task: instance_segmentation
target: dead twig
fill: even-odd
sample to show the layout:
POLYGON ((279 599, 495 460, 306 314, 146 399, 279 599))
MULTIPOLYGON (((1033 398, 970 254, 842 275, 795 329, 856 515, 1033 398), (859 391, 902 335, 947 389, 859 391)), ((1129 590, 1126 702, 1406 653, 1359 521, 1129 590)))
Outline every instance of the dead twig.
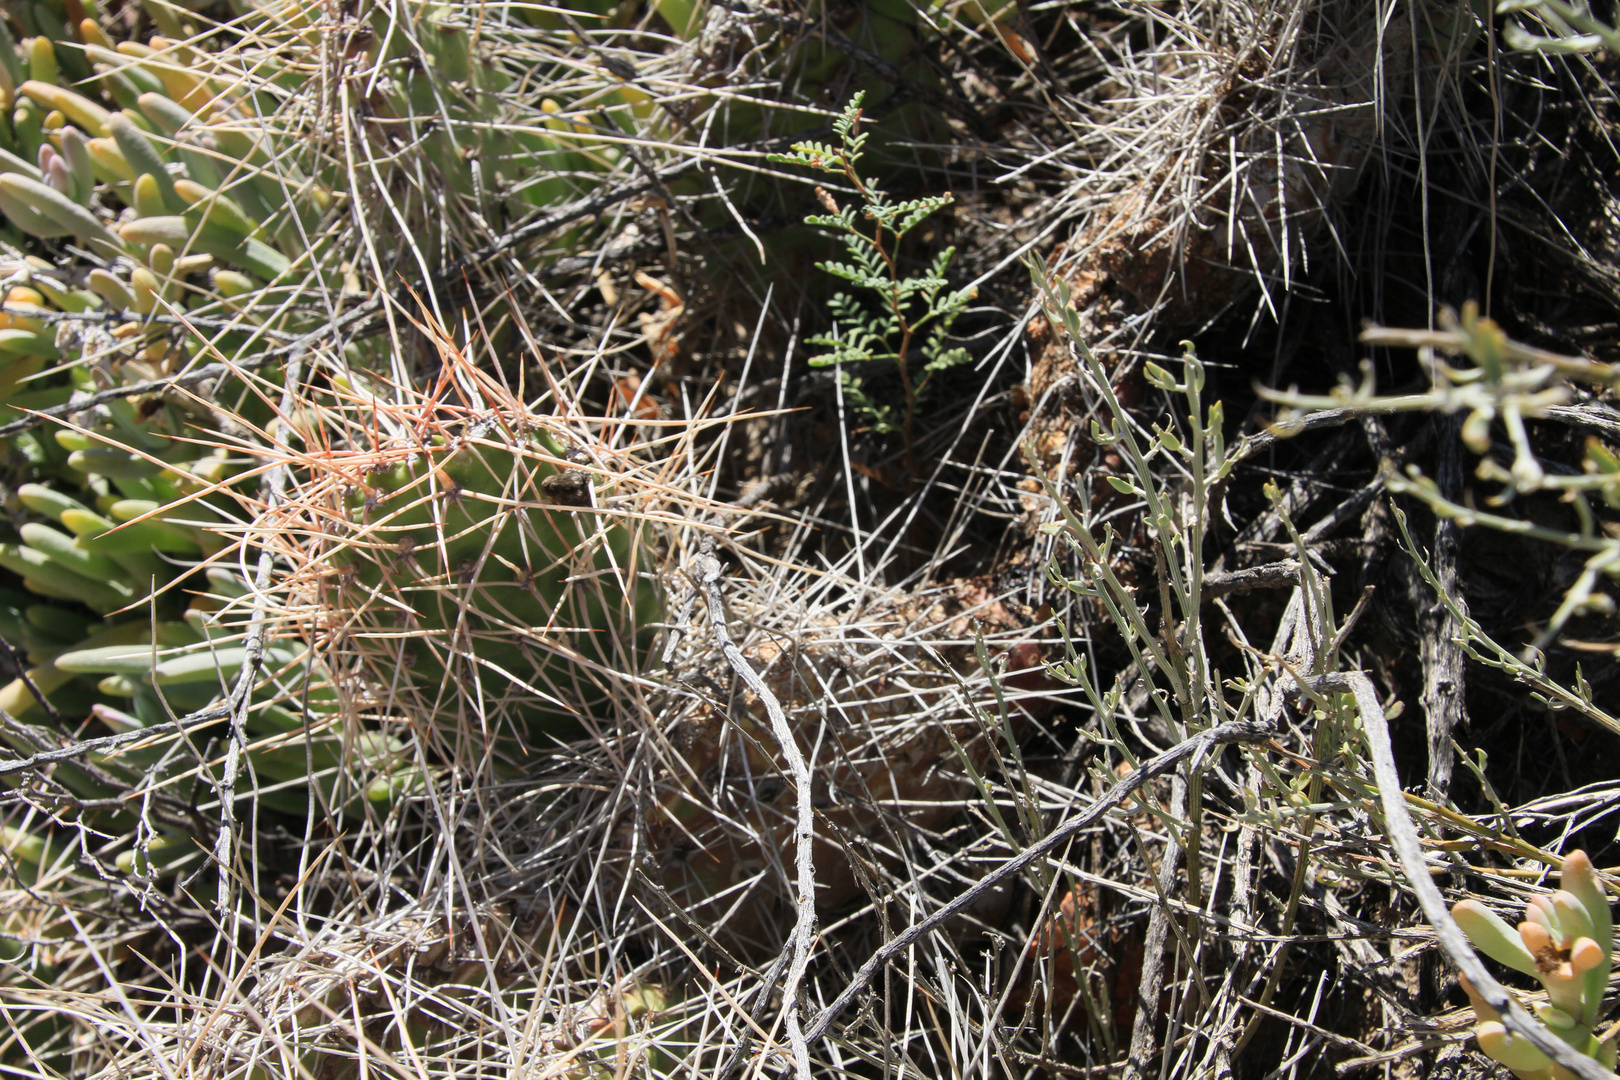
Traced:
POLYGON ((1213 571, 1205 575, 1203 595, 1206 601, 1211 601, 1218 597, 1246 593, 1259 589, 1292 587, 1298 585, 1300 580, 1300 562, 1294 559, 1287 559, 1259 566, 1231 571, 1213 571))
POLYGON ((174 721, 111 735, 83 740, 51 750, 42 751, 18 760, 0 761, 0 776, 28 771, 93 753, 97 753, 148 740, 160 735, 185 732, 216 722, 229 716, 232 708, 228 703, 193 713, 174 721))
MULTIPOLYGON (((256 569, 252 613, 244 644, 246 657, 229 701, 231 728, 221 777, 217 789, 220 805, 220 834, 215 843, 215 855, 219 866, 217 902, 221 919, 229 921, 232 910, 232 886, 237 878, 231 872, 235 824, 235 787, 243 753, 248 741, 246 722, 252 699, 252 690, 263 664, 264 634, 267 617, 267 600, 274 560, 273 548, 268 545, 261 548, 256 569)), ((303 377, 303 352, 293 354, 287 366, 277 425, 284 426, 286 417, 292 414, 303 377)), ((264 481, 266 515, 285 500, 291 469, 285 461, 270 470, 264 481)))
POLYGON ((129 323, 213 331, 251 332, 282 342, 295 341, 296 335, 266 327, 243 323, 239 318, 223 319, 188 314, 184 317, 153 312, 142 314, 136 311, 111 309, 78 312, 41 310, 33 304, 0 303, 0 313, 31 319, 47 325, 66 323, 101 325, 129 323))
POLYGON ((160 379, 142 381, 108 389, 56 406, 30 412, 26 417, 0 426, 0 439, 43 425, 50 420, 79 413, 107 402, 151 394, 161 394, 173 389, 231 376, 305 354, 319 340, 369 317, 381 307, 380 300, 361 305, 317 329, 299 336, 286 344, 259 354, 234 360, 229 363, 215 362, 160 379))
POLYGON ((711 629, 726 659, 740 679, 761 699, 771 720, 773 731, 796 785, 795 855, 797 880, 796 919, 790 942, 792 957, 783 989, 785 1022, 799 1080, 809 1080, 812 1076, 806 1035, 800 1025, 798 994, 815 944, 815 872, 813 860, 814 819, 811 770, 799 748, 792 728, 775 695, 749 664, 741 649, 732 641, 726 627, 723 600, 718 586, 723 567, 714 553, 714 537, 706 536, 692 576, 703 590, 709 609, 711 629))

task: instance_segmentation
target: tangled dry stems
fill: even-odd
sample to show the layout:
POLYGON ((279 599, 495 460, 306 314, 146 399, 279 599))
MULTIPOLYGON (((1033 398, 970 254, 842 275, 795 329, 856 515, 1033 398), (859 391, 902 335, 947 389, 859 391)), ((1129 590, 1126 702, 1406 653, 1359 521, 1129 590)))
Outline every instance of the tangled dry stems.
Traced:
MULTIPOLYGON (((260 583, 239 617, 269 637, 308 642, 346 678, 360 669, 313 583, 334 495, 429 435, 456 438, 492 413, 557 426, 621 485, 606 510, 637 518, 655 539, 656 563, 618 568, 624 578, 584 584, 597 590, 654 577, 677 615, 685 570, 712 539, 726 559, 723 618, 795 727, 816 777, 818 886, 828 894, 802 1000, 782 1001, 784 966, 775 961, 802 906, 794 904, 795 777, 784 766, 761 697, 734 684, 702 620, 691 614, 679 647, 662 667, 603 668, 591 673, 613 701, 589 739, 501 763, 485 730, 438 737, 422 715, 356 686, 338 723, 350 734, 393 726, 429 780, 387 811, 310 818, 303 836, 255 817, 251 773, 235 784, 241 830, 226 833, 220 901, 160 882, 45 874, 14 895, 33 963, 55 966, 54 979, 8 985, 0 999, 13 1032, 60 1026, 59 1055, 29 1070, 120 1077, 195 1075, 697 1075, 783 1066, 784 1015, 824 1011, 883 943, 941 911, 1117 781, 1116 771, 1175 744, 1187 719, 1161 707, 1153 662, 1119 664, 1115 635, 1153 641, 1173 631, 1074 595, 1039 572, 1055 552, 1062 577, 1083 581, 1084 558, 1041 548, 1035 565, 990 581, 946 570, 976 512, 1016 515, 1028 494, 1009 460, 990 465, 963 440, 968 418, 944 420, 927 441, 942 463, 923 490, 958 487, 961 512, 901 576, 923 499, 836 526, 825 511, 836 499, 790 513, 716 496, 726 442, 777 419, 765 365, 710 398, 667 403, 660 419, 590 414, 588 386, 623 376, 620 353, 667 342, 661 326, 630 321, 636 305, 691 320, 703 302, 690 256, 670 251, 662 273, 684 287, 667 308, 648 290, 610 312, 581 309, 595 280, 551 276, 560 259, 595 271, 631 254, 663 253, 695 201, 668 184, 721 160, 760 170, 763 150, 708 145, 704 132, 770 100, 778 86, 748 65, 804 30, 745 7, 713 7, 702 34, 624 44, 612 35, 510 27, 509 50, 498 62, 567 72, 555 97, 586 102, 630 62, 657 119, 632 137, 605 132, 587 108, 566 117, 589 146, 622 145, 612 166, 559 175, 612 193, 547 219, 547 231, 495 221, 435 175, 417 132, 381 139, 356 104, 376 77, 345 51, 342 33, 321 33, 309 84, 260 118, 308 175, 323 163, 352 179, 324 240, 382 290, 362 302, 312 279, 291 287, 269 323, 310 310, 331 321, 285 384, 247 377, 257 393, 278 403, 278 426, 234 434, 231 446, 290 482, 246 503, 232 558, 275 575, 260 583), (1031 615, 1047 605, 1101 680, 1083 701, 1041 678, 1038 645, 1057 648, 1031 615), (331 394, 346 344, 381 330, 394 368, 365 393, 331 394), (505 380, 513 348, 537 359, 546 387, 505 380), (695 131, 687 102, 701 92, 720 102, 695 131), (401 276, 423 285, 419 307, 387 291, 401 276), (1029 746, 1069 748, 1056 762, 1026 760, 1029 746), (423 363, 446 376, 427 394, 414 375, 423 363), (815 531, 847 531, 841 548, 817 543, 815 531)), ((1294 531, 1296 564, 1273 582, 1295 590, 1273 642, 1241 605, 1195 592, 1165 600, 1208 620, 1204 638, 1237 642, 1241 669, 1222 668, 1204 640, 1184 641, 1207 701, 1194 724, 1248 721, 1275 705, 1265 751, 1209 759, 1088 828, 1007 887, 881 969, 875 998, 813 1032, 814 1068, 826 1072, 1061 1072, 1129 1057, 1185 1076, 1225 1068, 1255 1035, 1259 1015, 1281 1022, 1267 1060, 1293 1066, 1326 1043, 1381 1065, 1462 1029, 1433 1025, 1390 971, 1428 941, 1426 930, 1370 925, 1356 898, 1401 894, 1370 768, 1343 702, 1283 709, 1278 671, 1307 657, 1330 657, 1350 626, 1334 618, 1305 539, 1344 524, 1330 511, 1319 532, 1295 527, 1286 500, 1262 513, 1272 536, 1294 531), (1431 1033, 1429 1043, 1371 1045, 1318 1015, 1331 975, 1301 989, 1287 975, 1306 920, 1377 997, 1371 1029, 1431 1033), (1116 1027, 1112 983, 1126 964, 1107 926, 1157 911, 1163 1022, 1116 1027), (1067 948, 1027 946, 1105 892, 1112 906, 1100 920, 1074 917, 1067 948), (1079 974, 1065 1000, 1061 964, 1099 969, 1079 974), (1013 894, 1033 898, 1007 933, 1013 894)), ((1133 244, 1150 253, 1121 286, 1146 319, 1110 322, 1116 293, 1083 310, 1082 331, 1149 342, 1156 321, 1203 324, 1258 280, 1269 297, 1307 272, 1308 239, 1357 176, 1386 112, 1380 94, 1418 78, 1400 67, 1413 26, 1345 27, 1347 5, 1192 4, 1103 38, 1098 76, 1121 91, 1056 100, 1061 141, 1033 146, 1010 141, 1007 179, 1057 169, 1054 197, 1028 211, 1003 260, 1038 238, 1079 226, 1068 257, 1084 269, 1133 244)), ((1505 823, 1531 820, 1567 835, 1612 807, 1604 788, 1479 819, 1412 796, 1431 866, 1498 888, 1516 873, 1472 866, 1466 854, 1480 846, 1554 866, 1551 850, 1515 836, 1505 823)), ((261 58, 308 48, 310 31, 289 24, 220 53, 222 70, 250 80, 261 58)), ((1129 523, 1142 512, 1133 499, 1093 507, 1088 534, 1120 523, 1116 556, 1151 564, 1154 543, 1129 523)), ((1186 470, 1143 459, 1161 494, 1201 521, 1217 495, 1189 497, 1186 470)), ((208 822, 233 805, 226 749, 214 747, 198 765, 224 797, 192 807, 208 822)), ((118 839, 80 828, 69 860, 102 867, 118 839)), ((1107 416, 1108 379, 1076 379, 1084 417, 1107 416)), ((25 827, 71 805, 42 787, 16 820, 25 827)), ((1180 427, 1172 413, 1122 418, 1145 441, 1155 423, 1180 427)), ((1090 462, 1073 483, 1088 493, 1118 463, 1090 462)), ((165 807, 142 792, 151 833, 165 807)), ((504 112, 490 127, 540 119, 504 112)))

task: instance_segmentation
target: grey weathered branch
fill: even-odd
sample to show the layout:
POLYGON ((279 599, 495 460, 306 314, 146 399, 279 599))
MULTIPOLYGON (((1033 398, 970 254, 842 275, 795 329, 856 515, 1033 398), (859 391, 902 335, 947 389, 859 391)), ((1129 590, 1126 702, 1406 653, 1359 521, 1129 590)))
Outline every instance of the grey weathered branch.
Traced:
POLYGON ((785 1022, 799 1080, 811 1080, 807 1035, 801 1029, 798 991, 808 967, 815 940, 815 873, 813 861, 814 819, 811 772, 780 703, 728 634, 719 584, 723 567, 714 552, 713 536, 705 538, 691 577, 703 591, 708 607, 712 631, 734 673, 764 702, 773 730, 796 786, 795 848, 797 885, 795 925, 790 943, 791 959, 783 989, 785 1022))
POLYGON ((174 721, 106 736, 83 740, 53 749, 41 751, 24 758, 0 762, 0 776, 37 769, 44 766, 149 740, 157 736, 187 731, 214 723, 229 716, 232 706, 225 704, 193 713, 174 721))

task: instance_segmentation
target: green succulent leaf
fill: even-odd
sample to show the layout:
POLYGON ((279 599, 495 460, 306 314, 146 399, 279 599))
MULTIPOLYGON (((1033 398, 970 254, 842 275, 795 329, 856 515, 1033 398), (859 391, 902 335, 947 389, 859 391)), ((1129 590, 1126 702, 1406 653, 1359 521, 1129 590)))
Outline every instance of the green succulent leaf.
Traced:
POLYGON ((1471 899, 1459 902, 1452 908, 1452 915, 1474 945, 1496 961, 1525 974, 1536 975, 1538 970, 1535 958, 1525 946, 1518 932, 1493 911, 1480 902, 1471 899))

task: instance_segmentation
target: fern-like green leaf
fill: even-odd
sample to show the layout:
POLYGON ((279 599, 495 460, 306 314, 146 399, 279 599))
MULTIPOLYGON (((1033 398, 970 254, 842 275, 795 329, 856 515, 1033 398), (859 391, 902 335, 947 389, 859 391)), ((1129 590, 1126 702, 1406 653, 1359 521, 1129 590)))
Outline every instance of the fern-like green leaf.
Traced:
POLYGON ((818 269, 863 288, 879 291, 887 291, 891 284, 887 279, 871 272, 870 269, 837 262, 816 263, 818 269))
POLYGON ((924 372, 935 372, 970 362, 973 358, 967 349, 958 347, 944 351, 930 359, 924 365, 924 372))
POLYGON ((875 402, 865 393, 863 380, 843 371, 841 379, 845 399, 855 413, 863 419, 867 430, 880 435, 891 434, 899 429, 892 406, 875 402))
POLYGON ((807 215, 804 219, 805 224, 845 231, 854 230, 853 216, 854 212, 853 207, 842 209, 838 215, 807 215))
POLYGON ((769 155, 772 160, 845 175, 855 185, 862 205, 860 218, 873 223, 870 234, 859 225, 855 207, 837 208, 829 196, 821 195, 822 204, 838 212, 806 216, 806 224, 833 232, 842 238, 848 260, 817 262, 818 269, 851 285, 866 301, 851 292, 838 292, 829 302, 834 325, 830 334, 807 338, 808 344, 827 350, 810 358, 811 365, 848 367, 877 360, 895 360, 905 379, 904 424, 898 423, 893 405, 872 400, 861 381, 846 370, 838 373, 847 404, 865 421, 865 430, 877 434, 911 430, 914 408, 934 373, 972 360, 966 348, 948 346, 951 325, 977 292, 971 288, 947 292, 947 272, 956 250, 949 246, 931 259, 926 272, 906 276, 897 267, 901 239, 929 217, 954 201, 951 193, 896 201, 855 171, 868 137, 858 129, 865 94, 857 93, 833 123, 841 148, 810 141, 795 144, 790 155, 769 155), (904 357, 897 351, 907 341, 924 363, 907 370, 904 357))
POLYGON ((846 158, 843 152, 828 145, 811 141, 792 145, 790 154, 774 153, 766 155, 769 161, 777 163, 799 165, 830 173, 843 173, 845 168, 846 158))
POLYGON ((891 228, 898 235, 903 235, 938 210, 953 201, 953 197, 948 194, 942 196, 925 198, 902 204, 897 208, 902 215, 898 223, 891 228))

